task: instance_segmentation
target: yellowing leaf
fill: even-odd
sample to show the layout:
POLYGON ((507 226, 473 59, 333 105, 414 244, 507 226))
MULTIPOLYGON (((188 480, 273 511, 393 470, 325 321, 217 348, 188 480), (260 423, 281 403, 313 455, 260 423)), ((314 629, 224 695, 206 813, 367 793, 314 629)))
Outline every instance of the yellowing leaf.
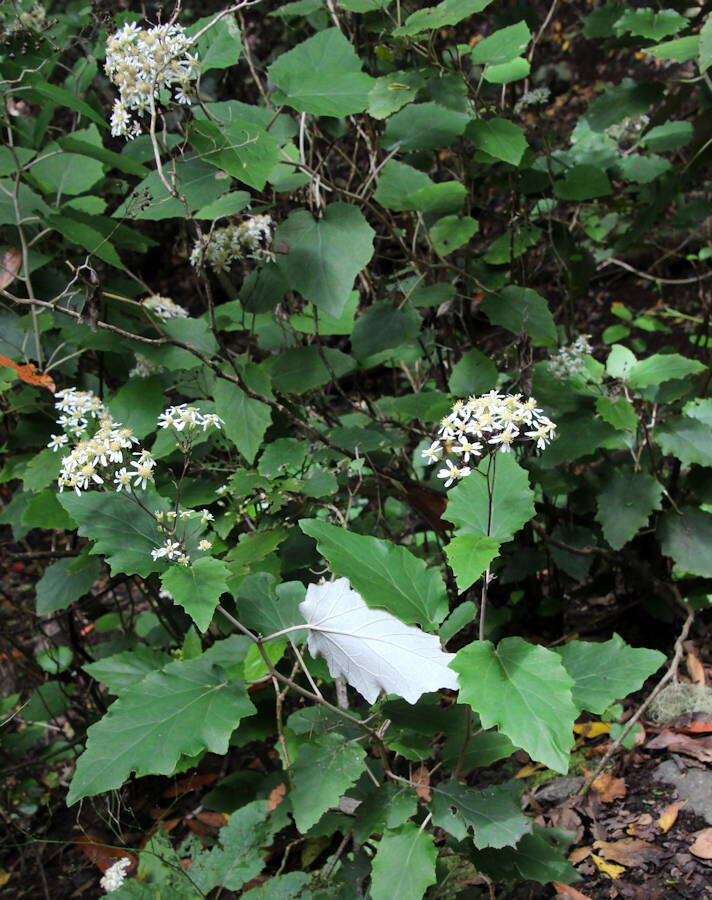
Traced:
POLYGON ((687 800, 672 803, 665 807, 657 822, 657 823, 664 833, 667 833, 675 822, 681 809, 686 805, 687 800))
POLYGON ((573 727, 575 733, 589 739, 594 739, 604 734, 610 734, 610 723, 595 721, 575 724, 573 727))
POLYGON ((591 853, 590 856, 599 870, 610 878, 615 879, 619 878, 625 871, 625 867, 611 863, 606 862, 605 860, 595 854, 591 853))

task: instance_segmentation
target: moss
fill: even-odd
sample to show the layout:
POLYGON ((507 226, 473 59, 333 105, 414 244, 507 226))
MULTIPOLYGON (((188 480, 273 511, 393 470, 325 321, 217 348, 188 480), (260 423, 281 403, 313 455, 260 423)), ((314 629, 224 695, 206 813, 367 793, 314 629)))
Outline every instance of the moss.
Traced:
POLYGON ((664 723, 683 715, 697 712, 701 713, 712 714, 712 688, 696 684, 678 683, 666 686, 651 703, 650 712, 653 719, 660 723, 664 723))

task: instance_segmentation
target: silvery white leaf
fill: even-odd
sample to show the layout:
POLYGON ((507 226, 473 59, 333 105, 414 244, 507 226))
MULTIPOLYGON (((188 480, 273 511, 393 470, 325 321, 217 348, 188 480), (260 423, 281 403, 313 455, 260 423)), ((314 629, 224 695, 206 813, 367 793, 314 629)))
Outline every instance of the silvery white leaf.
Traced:
POLYGON ((342 676, 370 703, 375 702, 381 690, 402 697, 413 705, 423 693, 435 691, 442 687, 458 690, 457 674, 447 665, 456 655, 443 652, 437 635, 431 635, 414 626, 407 626, 389 612, 368 607, 360 595, 351 588, 348 579, 342 577, 332 582, 308 587, 305 600, 298 607, 310 627, 308 647, 312 656, 323 656, 333 677, 342 676))

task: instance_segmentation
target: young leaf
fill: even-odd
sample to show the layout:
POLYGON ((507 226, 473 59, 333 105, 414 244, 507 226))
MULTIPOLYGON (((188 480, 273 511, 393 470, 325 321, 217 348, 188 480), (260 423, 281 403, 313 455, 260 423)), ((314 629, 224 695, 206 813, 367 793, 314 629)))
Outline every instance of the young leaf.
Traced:
POLYGON ((521 55, 531 38, 531 34, 526 23, 522 20, 513 25, 499 29, 475 45, 471 55, 471 59, 474 65, 505 63, 521 55))
POLYGON ((302 744, 292 767, 293 787, 289 795, 298 830, 303 834, 317 822, 325 811, 338 803, 339 799, 356 781, 364 770, 365 749, 357 742, 345 742, 342 735, 332 732, 321 735, 315 739, 302 744))
POLYGON ((674 354, 655 354, 639 361, 634 364, 628 373, 628 382, 632 388, 639 389, 658 385, 670 380, 679 379, 704 371, 706 367, 701 362, 672 353, 674 354))
POLYGON ((653 510, 660 509, 663 489, 656 479, 644 472, 636 472, 629 468, 614 469, 597 498, 597 508, 596 519, 601 524, 605 538, 613 549, 620 549, 646 525, 653 510))
POLYGON ((296 210, 277 228, 274 239, 275 245, 286 244, 287 252, 279 255, 278 264, 291 288, 299 292, 306 299, 311 301, 320 309, 336 317, 340 316, 349 298, 356 276, 369 262, 373 254, 373 241, 375 233, 357 207, 341 203, 334 203, 325 208, 323 216, 317 221, 307 210, 296 210))
POLYGON ((352 590, 346 577, 321 585, 309 585, 305 599, 300 605, 300 611, 311 628, 308 640, 309 651, 314 656, 323 656, 333 677, 342 676, 371 704, 375 702, 381 690, 401 696, 413 705, 422 694, 444 687, 456 690, 459 682, 447 664, 456 657, 442 651, 439 638, 403 623, 386 611, 370 609, 358 593, 352 590))
POLYGON ((213 391, 217 414, 224 420, 224 433, 233 442, 248 464, 252 464, 261 446, 264 435, 271 422, 271 408, 260 401, 250 397, 236 385, 221 379, 217 379, 213 391))
POLYGON ((512 783, 487 788, 483 790, 473 790, 452 779, 431 788, 433 795, 432 809, 434 826, 443 828, 459 841, 466 839, 469 828, 473 829, 473 839, 476 848, 514 846, 524 834, 531 830, 531 820, 522 814, 517 791, 512 783))
MULTIPOLYGON (((513 454, 498 453, 494 464, 494 477, 490 476, 493 485, 491 516, 488 511, 490 501, 486 479, 479 474, 474 472, 450 491, 445 516, 457 526, 458 535, 467 534, 493 538, 500 542, 508 540, 534 516, 534 492, 530 489, 527 471, 519 466, 513 454)), ((485 474, 490 464, 488 460, 483 460, 478 467, 478 472, 485 474)))
POLYGON ((445 618, 448 608, 445 586, 440 574, 436 569, 428 567, 424 561, 414 556, 405 548, 374 537, 360 535, 315 519, 299 521, 302 531, 317 541, 319 551, 327 560, 334 575, 347 577, 369 606, 382 607, 406 623, 437 624, 445 618))
POLYGON ((220 560, 207 556, 198 559, 188 565, 171 565, 161 578, 163 587, 170 592, 174 601, 184 608, 201 631, 205 632, 211 623, 215 609, 221 595, 228 590, 227 582, 230 572, 226 564, 220 560))
POLYGON ((371 900, 394 900, 394 898, 422 898, 429 885, 434 884, 436 880, 435 864, 437 852, 432 835, 413 823, 407 822, 397 829, 385 832, 379 844, 372 866, 371 900))
POLYGON ((462 534, 453 538, 445 548, 445 552, 450 566, 454 572, 459 591, 463 592, 477 581, 492 561, 497 557, 501 542, 491 537, 469 534, 462 534))
POLYGON ((252 715, 255 711, 242 682, 227 681, 223 670, 214 663, 215 656, 205 654, 195 660, 170 662, 163 670, 148 675, 114 702, 105 716, 88 730, 86 750, 79 758, 66 802, 70 807, 79 799, 120 787, 133 771, 138 775, 173 773, 181 756, 194 756, 204 750, 220 754, 227 753, 230 736, 242 717, 252 715))
POLYGON ((572 691, 574 703, 580 708, 600 715, 614 702, 624 698, 641 687, 644 681, 664 663, 665 655, 655 650, 632 647, 626 644, 619 635, 615 634, 609 641, 600 643, 572 641, 556 649, 568 673, 575 681, 572 691))
POLYGON ((479 715, 484 728, 496 726, 510 738, 514 744, 526 750, 532 758, 559 772, 567 773, 570 748, 573 742, 572 726, 579 712, 572 700, 573 679, 569 676, 557 654, 543 647, 530 644, 516 636, 502 640, 497 648, 489 641, 476 641, 460 650, 451 666, 460 676, 460 702, 468 702, 479 715))

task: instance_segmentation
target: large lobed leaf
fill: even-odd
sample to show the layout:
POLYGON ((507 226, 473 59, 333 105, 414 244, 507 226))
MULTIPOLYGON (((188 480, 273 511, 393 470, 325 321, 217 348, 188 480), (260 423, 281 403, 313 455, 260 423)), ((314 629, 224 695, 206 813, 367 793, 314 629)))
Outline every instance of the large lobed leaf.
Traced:
POLYGON ((663 489, 654 477, 644 472, 636 472, 628 467, 614 470, 597 497, 597 508, 596 519, 601 524, 605 538, 613 549, 620 549, 646 525, 652 512, 660 508, 663 489))
POLYGON ((435 865, 437 854, 433 836, 413 823, 407 822, 396 829, 385 833, 380 842, 372 865, 371 900, 394 900, 394 898, 422 898, 428 886, 436 882, 435 865))
POLYGON ((476 848, 515 846, 523 835, 531 831, 531 820, 522 814, 516 788, 512 783, 498 785, 480 790, 474 790, 452 779, 431 788, 433 795, 432 809, 434 826, 443 828, 460 841, 467 837, 469 829, 473 829, 473 840, 476 848))

